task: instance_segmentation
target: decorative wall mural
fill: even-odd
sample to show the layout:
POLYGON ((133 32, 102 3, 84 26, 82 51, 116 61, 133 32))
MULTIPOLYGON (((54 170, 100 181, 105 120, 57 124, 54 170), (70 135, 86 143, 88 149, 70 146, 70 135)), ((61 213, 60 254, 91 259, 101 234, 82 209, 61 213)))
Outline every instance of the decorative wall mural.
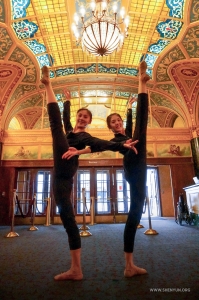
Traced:
MULTIPOLYGON (((155 153, 154 152, 154 145, 151 143, 147 143, 147 157, 150 158, 156 157, 155 153)), ((123 160, 123 155, 118 152, 117 151, 117 156, 118 158, 122 158, 123 160)))
POLYGON ((117 158, 118 153, 116 152, 109 151, 105 151, 103 152, 99 152, 87 154, 84 154, 80 156, 80 159, 112 159, 117 158))
MULTIPOLYGON (((6 160, 33 159, 40 159, 44 160, 49 159, 53 159, 52 144, 48 145, 44 145, 36 146, 32 145, 26 146, 12 145, 14 146, 6 145, 4 146, 3 151, 2 159, 6 160)), ((178 143, 173 144, 165 143, 152 143, 148 142, 147 145, 147 158, 164 157, 190 157, 192 156, 190 144, 188 143, 178 143)), ((118 152, 104 151, 105 152, 100 152, 81 155, 79 159, 106 159, 123 158, 123 155, 118 152)))
POLYGON ((53 152, 52 145, 48 146, 50 145, 42 145, 41 148, 41 159, 53 159, 53 152))
POLYGON ((34 159, 38 159, 38 146, 9 146, 7 145, 3 147, 3 159, 6 160, 15 160, 34 159))
POLYGON ((147 143, 147 157, 152 158, 150 157, 155 157, 154 150, 154 145, 149 143, 147 143))
POLYGON ((173 157, 186 156, 190 157, 192 155, 191 150, 190 144, 182 143, 178 144, 158 144, 156 145, 157 149, 157 156, 160 157, 173 157))

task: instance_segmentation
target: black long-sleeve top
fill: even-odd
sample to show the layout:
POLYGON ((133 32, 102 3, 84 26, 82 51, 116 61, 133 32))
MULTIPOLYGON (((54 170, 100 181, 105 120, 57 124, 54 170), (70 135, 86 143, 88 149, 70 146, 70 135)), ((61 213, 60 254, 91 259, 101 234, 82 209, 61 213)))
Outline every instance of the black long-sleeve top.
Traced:
MULTIPOLYGON (((148 97, 147 93, 139 93, 138 96, 137 106, 136 113, 136 118, 135 129, 132 137, 132 109, 129 109, 127 113, 127 120, 125 132, 125 135, 124 135, 120 133, 116 133, 114 138, 110 141, 116 142, 120 142, 128 140, 131 137, 133 141, 138 140, 139 142, 139 147, 144 141, 145 143, 146 136, 146 132, 148 117, 148 97)), ((119 152, 124 155, 129 150, 126 148, 124 148, 119 152)))
POLYGON ((78 150, 81 150, 88 146, 91 148, 91 152, 100 152, 108 150, 116 152, 117 151, 121 151, 125 149, 123 145, 125 140, 116 142, 104 140, 91 136, 89 133, 85 132, 79 132, 75 133, 74 134, 72 125, 70 121, 70 101, 65 101, 64 104, 63 118, 64 126, 68 142, 70 146, 70 147, 74 147, 78 150))
MULTIPOLYGON (((116 136, 112 139, 110 140, 113 142, 125 142, 127 140, 132 138, 132 109, 128 109, 127 112, 127 119, 125 131, 125 135, 120 133, 117 133, 113 135, 116 136)), ((119 151, 119 152, 124 155, 128 150, 129 149, 122 147, 124 148, 119 151)))

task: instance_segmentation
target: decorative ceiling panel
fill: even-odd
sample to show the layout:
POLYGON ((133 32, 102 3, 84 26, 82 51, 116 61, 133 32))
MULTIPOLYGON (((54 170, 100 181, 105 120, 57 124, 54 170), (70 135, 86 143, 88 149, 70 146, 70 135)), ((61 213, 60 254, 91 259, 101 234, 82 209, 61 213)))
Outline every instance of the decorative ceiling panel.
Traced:
MULTIPOLYGON (((79 9, 82 3, 88 8, 90 1, 68 0, 33 0, 29 1, 25 0, 11 0, 12 5, 13 19, 12 25, 17 37, 25 43, 35 54, 41 67, 45 64, 52 67, 56 71, 60 70, 59 75, 66 76, 68 74, 62 70, 70 66, 74 68, 74 75, 76 72, 76 64, 98 63, 108 64, 113 63, 120 73, 119 66, 122 65, 126 68, 136 69, 133 73, 131 69, 130 75, 136 76, 139 63, 143 59, 147 60, 148 68, 152 69, 159 53, 164 50, 171 41, 177 38, 183 24, 182 20, 184 0, 173 1, 155 0, 130 0, 125 2, 120 0, 110 0, 110 5, 116 1, 120 7, 125 3, 129 4, 126 10, 130 18, 129 35, 125 40, 121 51, 102 57, 95 57, 82 50, 81 45, 77 44, 71 30, 75 9, 79 9)), ((57 76, 57 72, 53 72, 50 77, 57 76)), ((87 14, 89 18, 89 9, 87 14)))

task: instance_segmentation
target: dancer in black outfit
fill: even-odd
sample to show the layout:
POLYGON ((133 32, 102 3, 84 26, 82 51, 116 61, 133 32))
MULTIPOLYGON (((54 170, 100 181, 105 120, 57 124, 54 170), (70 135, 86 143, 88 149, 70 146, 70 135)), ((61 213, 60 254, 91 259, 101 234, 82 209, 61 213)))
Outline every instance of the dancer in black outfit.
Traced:
MULTIPOLYGON (((120 151, 125 147, 129 149, 134 149, 134 145, 137 142, 130 143, 122 142, 116 143, 98 139, 85 132, 86 126, 91 123, 92 115, 90 111, 84 108, 80 109, 77 114, 75 129, 73 129, 68 118, 67 129, 69 132, 66 136, 65 132, 64 134, 60 111, 50 82, 48 69, 45 65, 42 69, 42 77, 41 82, 46 86, 47 106, 49 117, 50 125, 53 141, 53 153, 54 163, 53 186, 53 192, 56 203, 59 208, 60 216, 65 229, 68 235, 71 259, 71 266, 69 270, 54 277, 55 280, 82 280, 83 276, 81 266, 81 240, 76 222, 70 197, 73 183, 73 179, 78 167, 78 155, 91 152, 95 152, 108 150, 115 151, 120 151), (66 154, 69 149, 69 146, 76 147, 71 149, 71 154, 66 154), (85 149, 86 145, 91 147, 85 149)), ((70 101, 65 105, 69 108, 66 112, 70 118, 70 101)))
MULTIPOLYGON (((125 177, 130 186, 130 208, 124 231, 124 244, 125 264, 124 277, 130 277, 137 275, 146 274, 147 272, 145 269, 135 266, 133 260, 133 255, 134 243, 136 231, 142 215, 144 200, 146 196, 146 136, 148 117, 148 98, 146 86, 146 82, 151 78, 146 73, 147 66, 146 62, 142 61, 139 67, 139 82, 137 108, 136 121, 133 137, 133 141, 138 140, 139 141, 136 147, 138 153, 129 152, 127 148, 119 152, 124 155, 123 160, 124 171, 125 177)), ((132 109, 129 109, 127 113, 127 124, 126 131, 123 127, 123 121, 120 115, 113 113, 107 117, 107 122, 108 128, 112 130, 115 136, 111 141, 119 142, 127 140, 132 137, 132 109)))

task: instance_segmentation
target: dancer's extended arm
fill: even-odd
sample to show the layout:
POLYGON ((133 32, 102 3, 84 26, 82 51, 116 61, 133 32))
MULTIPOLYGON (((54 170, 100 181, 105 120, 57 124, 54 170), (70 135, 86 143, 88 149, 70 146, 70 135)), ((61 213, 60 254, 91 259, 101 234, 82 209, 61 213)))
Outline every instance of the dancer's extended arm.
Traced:
POLYGON ((136 143, 137 145, 138 140, 131 142, 129 140, 124 143, 117 143, 111 142, 104 140, 99 139, 94 137, 91 137, 93 142, 94 140, 95 142, 95 146, 93 146, 80 150, 75 149, 77 148, 71 147, 70 147, 68 151, 63 154, 62 157, 64 159, 69 159, 74 156, 77 155, 85 154, 93 152, 102 152, 107 150, 116 151, 120 151, 117 149, 120 149, 122 144, 122 149, 127 148, 133 150, 137 155, 137 150, 135 147, 136 143))

